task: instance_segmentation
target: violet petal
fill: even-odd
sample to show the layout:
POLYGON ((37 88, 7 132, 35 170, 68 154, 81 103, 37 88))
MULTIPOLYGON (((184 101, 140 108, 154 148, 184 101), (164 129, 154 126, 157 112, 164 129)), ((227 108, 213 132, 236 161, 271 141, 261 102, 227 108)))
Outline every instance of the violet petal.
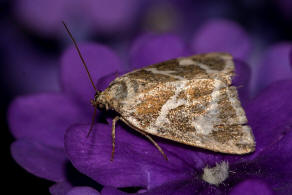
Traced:
POLYGON ((232 21, 220 19, 213 19, 204 24, 195 34, 192 41, 192 48, 193 52, 197 53, 218 52, 227 52, 231 54, 236 58, 242 59, 246 59, 248 56, 250 51, 251 45, 249 38, 247 34, 241 26, 236 23, 232 21))
POLYGON ((41 143, 56 147, 62 148, 64 144, 64 135, 65 131, 71 124, 76 123, 80 123, 89 122, 91 118, 90 115, 86 115, 84 111, 70 98, 60 93, 46 93, 28 96, 22 96, 15 99, 9 108, 8 119, 12 134, 17 138, 28 138, 37 140, 41 143))
POLYGON ((247 64, 241 60, 237 59, 234 59, 235 65, 235 74, 233 78, 232 84, 236 86, 239 86, 248 84, 249 80, 250 80, 251 72, 250 68, 249 68, 248 64, 247 64))
POLYGON ((35 45, 20 31, 17 28, 12 22, 6 21, 7 22, 2 21, 0 25, 6 27, 1 29, 0 45, 3 49, 2 56, 2 73, 6 72, 2 76, 3 81, 9 84, 9 89, 15 93, 24 94, 33 93, 43 91, 59 91, 60 89, 58 69, 58 60, 56 56, 50 55, 46 52, 40 49, 35 45))
POLYGON ((256 87, 256 91, 260 91, 266 87, 270 84, 276 81, 286 79, 292 79, 292 68, 290 65, 289 58, 289 54, 292 44, 287 42, 288 43, 281 43, 274 45, 267 50, 262 58, 262 61, 255 74, 256 74, 257 80, 256 87))
MULTIPOLYGON (((29 27, 44 34, 48 35, 55 34, 60 32, 60 21, 64 20, 76 25, 76 29, 83 27, 84 28, 93 27, 100 32, 112 33, 119 30, 119 31, 127 29, 135 22, 135 16, 139 10, 140 2, 133 0, 126 0, 122 2, 117 0, 94 0, 74 1, 74 2, 66 0, 41 1, 37 0, 35 1, 27 0, 29 1, 18 0, 15 4, 15 13, 19 19, 29 27)), ((79 29, 80 32, 85 29, 79 29)))
POLYGON ((292 47, 291 45, 289 58, 290 60, 290 64, 292 68, 292 47))
MULTIPOLYGON (((150 190, 149 191, 145 190, 140 190, 135 194, 148 195, 161 195, 159 194, 168 195, 178 195, 182 194, 186 195, 201 194, 221 194, 220 190, 212 186, 207 186, 207 187, 203 185, 194 178, 197 176, 194 176, 193 180, 175 180, 170 182, 164 183, 164 184, 150 190)), ((123 195, 127 194, 115 188, 111 187, 104 187, 101 193, 103 195, 123 195)))
POLYGON ((102 195, 127 195, 128 193, 123 192, 113 187, 110 187, 106 186, 102 189, 101 194, 102 195))
POLYGON ((251 71, 248 65, 244 62, 238 59, 236 59, 234 60, 235 64, 235 76, 233 77, 232 84, 237 87, 238 93, 242 104, 246 104, 248 100, 249 96, 249 90, 250 90, 249 86, 249 82, 251 74, 251 71))
POLYGON ((109 33, 113 33, 113 31, 129 29, 129 27, 135 20, 135 16, 139 9, 140 2, 135 0, 126 0, 122 1, 116 0, 87 0, 83 2, 86 6, 86 15, 88 15, 88 20, 92 20, 92 24, 96 29, 98 31, 104 31, 109 33))
POLYGON ((292 100, 291 102, 292 94, 292 80, 286 80, 280 81, 274 83, 268 88, 264 91, 248 105, 246 111, 248 120, 251 127, 255 136, 256 144, 256 151, 253 155, 253 157, 258 155, 266 148, 267 148, 277 140, 281 138, 283 133, 285 133, 292 124, 291 115, 292 117, 292 100))
POLYGON ((157 149, 145 138, 137 135, 133 132, 129 132, 117 125, 116 134, 116 147, 115 156, 112 163, 110 160, 112 146, 111 130, 111 126, 102 124, 98 124, 94 128, 90 137, 86 139, 86 131, 83 130, 88 128, 88 126, 76 126, 69 129, 68 130, 65 136, 65 149, 68 157, 76 168, 80 171, 103 185, 118 187, 140 186, 148 189, 157 186, 170 180, 190 177, 193 170, 183 159, 176 156, 180 153, 167 152, 167 149, 162 146, 170 161, 165 160, 157 149))
POLYGON ((100 193, 94 189, 90 187, 86 186, 82 186, 78 187, 74 187, 69 191, 68 191, 66 195, 99 195, 100 193))
POLYGON ((114 162, 110 162, 111 148, 111 125, 97 124, 90 138, 86 139, 86 133, 84 130, 89 126, 76 126, 69 129, 66 134, 65 139, 65 150, 74 166, 80 171, 98 182, 104 185, 119 187, 124 187, 139 186, 150 189, 169 181, 189 178, 199 173, 197 170, 200 170, 207 165, 212 165, 222 160, 222 155, 213 152, 209 152, 198 148, 190 147, 163 139, 154 138, 164 151, 168 157, 169 161, 166 161, 159 152, 146 138, 136 135, 132 129, 128 128, 126 130, 117 125, 116 132, 116 149, 114 162))
POLYGON ((97 89, 102 91, 106 89, 109 86, 110 82, 111 82, 119 76, 120 76, 123 74, 117 71, 115 72, 113 72, 98 79, 97 83, 96 84, 97 89))
POLYGON ((63 149, 59 148, 51 147, 32 140, 20 139, 16 141, 11 145, 11 153, 16 162, 29 172, 40 177, 53 181, 58 182, 64 181, 66 177, 65 170, 65 165, 67 161, 63 149))
MULTIPOLYGON (((66 50, 62 57, 61 76, 62 85, 65 92, 69 93, 75 98, 82 101, 84 103, 89 105, 89 102, 93 97, 95 93, 94 89, 89 79, 86 71, 75 48, 71 47, 66 50)), ((87 65, 92 78, 94 84, 102 77, 115 72, 119 72, 121 68, 119 59, 112 50, 105 46, 98 44, 84 43, 79 45, 80 49, 84 59, 87 65)))
POLYGON ((67 192, 73 187, 69 182, 65 181, 63 182, 57 183, 51 186, 49 189, 51 195, 66 195, 67 192))
POLYGON ((194 180, 194 183, 190 182, 193 181, 190 179, 188 180, 175 180, 164 184, 160 186, 150 190, 145 193, 142 194, 145 195, 158 195, 162 194, 167 195, 178 195, 182 194, 187 195, 191 195, 199 193, 201 189, 200 188, 201 186, 196 184, 194 180))
POLYGON ((230 193, 230 195, 235 195, 239 194, 242 195, 259 194, 268 195, 272 195, 273 193, 271 189, 267 184, 260 180, 252 179, 248 179, 238 184, 234 187, 232 189, 230 193))
POLYGON ((58 32, 60 28, 60 21, 66 19, 65 9, 68 1, 64 0, 45 1, 37 0, 17 0, 15 3, 15 12, 14 12, 18 18, 19 19, 29 27, 42 33, 46 34, 50 34, 58 32))
POLYGON ((152 64, 175 58, 182 56, 186 54, 185 50, 185 46, 181 39, 175 35, 167 34, 161 35, 149 34, 145 34, 136 39, 132 46, 130 53, 130 57, 131 69, 140 68, 147 65, 152 65, 152 64))
POLYGON ((291 172, 292 168, 292 163, 290 163, 292 160, 292 153, 291 155, 292 147, 292 132, 291 119, 289 124, 291 125, 287 124, 287 131, 285 132, 275 140, 273 144, 258 157, 255 161, 260 167, 261 171, 264 175, 263 179, 269 182, 271 187, 277 192, 283 194, 290 194, 292 191, 292 184, 291 186, 292 176, 291 172))

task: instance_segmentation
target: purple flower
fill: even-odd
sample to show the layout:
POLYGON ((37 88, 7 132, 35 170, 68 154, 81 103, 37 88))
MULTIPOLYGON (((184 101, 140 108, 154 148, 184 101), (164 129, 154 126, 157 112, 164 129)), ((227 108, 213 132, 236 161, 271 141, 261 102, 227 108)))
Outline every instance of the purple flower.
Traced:
POLYGON ((192 42, 192 51, 196 53, 201 52, 211 52, 218 51, 227 52, 231 54, 236 58, 243 59, 248 59, 251 48, 250 40, 246 32, 241 28, 239 24, 236 23, 229 20, 221 19, 214 19, 208 21, 201 26, 197 31, 194 36, 192 42))
MULTIPOLYGON (((142 188, 147 189, 149 194, 160 194, 163 192, 166 194, 188 194, 213 192, 224 193, 230 191, 235 194, 238 192, 250 192, 248 194, 267 192, 271 193, 276 192, 280 194, 291 193, 292 187, 286 183, 291 181, 292 177, 291 172, 292 165, 291 161, 292 133, 291 129, 292 123, 291 117, 292 111, 292 107, 290 99, 292 95, 290 90, 292 86, 292 80, 277 82, 272 85, 259 96, 248 104, 246 110, 249 121, 255 135, 257 143, 256 152, 250 155, 242 156, 236 156, 222 155, 188 147, 173 143, 167 140, 157 139, 159 144, 164 150, 169 158, 168 162, 164 160, 159 152, 155 150, 152 144, 140 136, 120 126, 117 127, 116 144, 117 148, 114 162, 110 162, 111 144, 110 126, 103 124, 97 124, 90 139, 86 139, 86 132, 83 131, 89 126, 75 126, 68 130, 65 137, 65 148, 69 158, 77 169, 102 184, 108 186, 121 187, 138 186, 142 188), (213 186, 202 180, 203 170, 208 166, 213 169, 216 165, 216 163, 229 162, 228 172, 228 176, 225 181, 221 182, 226 185, 213 186)), ((221 173, 227 169, 220 168, 221 173)))
MULTIPOLYGON (((70 125, 78 123, 87 123, 91 121, 92 110, 89 101, 94 92, 80 61, 75 49, 72 47, 64 53, 62 60, 61 77, 61 84, 64 91, 51 93, 34 94, 20 97, 14 100, 9 108, 8 117, 10 128, 12 133, 17 140, 11 145, 11 152, 14 159, 29 172, 43 178, 57 182, 63 182, 68 180, 67 166, 68 161, 64 152, 64 132, 70 125)), ((84 51, 84 56, 87 60, 89 65, 89 69, 94 79, 96 83, 99 79, 104 80, 105 76, 120 70, 120 63, 118 57, 108 48, 102 45, 85 43, 80 45, 82 51, 84 51)))
POLYGON ((45 35, 56 35, 63 33, 60 22, 64 20, 71 24, 73 28, 81 34, 91 29, 100 32, 104 32, 111 33, 126 30, 124 29, 129 29, 135 20, 135 16, 139 9, 141 2, 133 0, 125 0, 122 2, 118 0, 85 0, 81 1, 57 0, 46 1, 36 0, 16 0, 14 8, 14 12, 18 19, 29 28, 45 35))
POLYGON ((292 47, 291 45, 289 56, 290 61, 290 65, 292 68, 292 47))
MULTIPOLYGON (((292 122, 289 117, 292 113, 291 94, 292 80, 287 80, 274 83, 254 100, 249 101, 248 97, 250 72, 249 68, 242 60, 249 51, 245 49, 242 55, 239 51, 236 61, 236 76, 233 81, 235 85, 241 86, 239 93, 246 110, 248 119, 255 135, 257 146, 256 150, 252 155, 239 156, 225 155, 179 144, 164 139, 154 138, 163 149, 170 160, 166 161, 149 141, 132 130, 119 122, 116 131, 116 149, 114 161, 110 162, 111 148, 111 124, 97 123, 89 137, 86 137, 93 110, 90 106, 89 101, 95 93, 88 79, 85 71, 75 50, 71 47, 64 54, 62 58, 61 77, 62 92, 31 95, 17 98, 9 108, 9 123, 13 134, 17 140, 11 145, 11 151, 14 158, 20 165, 33 174, 57 182, 50 190, 52 194, 99 194, 94 188, 71 184, 67 167, 70 161, 82 173, 104 186, 101 194, 123 194, 115 188, 124 187, 140 187, 145 194, 192 194, 196 192, 208 194, 212 193, 269 192, 273 191, 283 193, 291 191, 291 186, 286 184, 292 179, 289 173, 291 169, 291 157, 290 153, 292 140, 291 128, 292 122)), ((130 69, 167 59, 190 54, 183 42, 174 35, 151 35, 147 34, 137 38, 130 51, 130 69)), ((79 45, 86 60, 93 78, 99 89, 104 89, 115 76, 117 72, 123 72, 120 60, 111 50, 101 45, 88 43, 79 45)), ((217 44, 213 45, 213 37, 204 40, 208 48, 218 51, 231 51, 238 43, 233 41, 219 49, 217 44)), ((99 112, 98 119, 103 117, 105 113, 99 112)), ((238 39, 244 39, 246 35, 239 35, 238 39)), ((192 42, 192 48, 197 48, 196 43, 192 42)), ((228 33, 222 37, 229 36, 228 33)))
POLYGON ((10 23, 12 22, 3 21, 1 23, 0 21, 1 31, 0 43, 1 47, 2 71, 6 73, 2 75, 4 81, 9 85, 9 89, 15 93, 19 94, 28 93, 32 93, 38 91, 56 91, 60 89, 58 81, 58 63, 57 57, 51 54, 49 55, 35 47, 35 45, 28 41, 27 37, 20 33, 14 25, 10 23))
POLYGON ((292 42, 281 42, 283 43, 278 43, 269 47, 264 53, 261 61, 258 67, 256 67, 255 72, 255 90, 257 93, 266 87, 273 82, 285 79, 291 79, 292 77, 292 66, 291 66, 289 53, 291 52, 292 46, 292 42))
POLYGON ((187 51, 184 44, 180 38, 174 35, 170 34, 166 34, 163 36, 152 34, 144 34, 136 39, 133 44, 130 53, 130 60, 131 68, 138 68, 163 61, 167 60, 171 58, 174 58, 187 55, 187 51))
POLYGON ((75 187, 73 188, 66 193, 66 195, 99 195, 100 193, 94 189, 89 187, 75 187))

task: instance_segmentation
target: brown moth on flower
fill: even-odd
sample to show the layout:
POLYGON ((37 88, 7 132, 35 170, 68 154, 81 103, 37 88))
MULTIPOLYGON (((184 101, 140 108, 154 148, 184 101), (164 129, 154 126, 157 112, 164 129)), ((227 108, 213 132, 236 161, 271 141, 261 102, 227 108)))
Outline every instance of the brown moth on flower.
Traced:
MULTIPOLYGON (((188 145, 202 148, 218 152, 233 154, 246 154, 254 151, 255 147, 255 142, 251 129, 247 124, 247 118, 239 100, 236 87, 231 85, 232 79, 234 72, 234 64, 231 54, 214 52, 210 53, 174 59, 135 70, 119 77, 112 81, 109 86, 105 90, 101 92, 97 90, 95 97, 92 101, 92 105, 96 108, 102 108, 114 110, 121 115, 114 118, 112 128, 113 146, 112 159, 114 154, 115 142, 115 126, 117 121, 120 120, 137 131, 144 135, 155 145, 165 158, 167 158, 163 151, 153 139, 148 135, 150 134, 171 140, 188 145)), ((85 67, 87 67, 81 55, 77 45, 69 31, 68 31, 75 45, 85 67)))

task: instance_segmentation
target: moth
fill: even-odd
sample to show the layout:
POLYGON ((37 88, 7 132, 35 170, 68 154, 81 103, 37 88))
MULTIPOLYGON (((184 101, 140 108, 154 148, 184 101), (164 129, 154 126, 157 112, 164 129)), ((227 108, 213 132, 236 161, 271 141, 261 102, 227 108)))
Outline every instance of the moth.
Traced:
MULTIPOLYGON (((104 91, 96 91, 95 97, 91 102, 95 109, 115 110, 120 115, 113 118, 112 131, 112 160, 115 148, 115 130, 116 122, 120 120, 149 139, 163 155, 167 159, 166 155, 155 141, 149 135, 153 135, 184 144, 217 152, 232 154, 246 154, 254 151, 255 147, 255 143, 251 128, 247 124, 247 118, 239 100, 236 87, 232 85, 232 77, 234 74, 234 63, 231 55, 226 53, 215 52, 174 59, 148 66, 128 73, 114 79, 104 91)), ((68 28, 64 24, 79 54, 86 69, 87 67, 78 47, 68 28)), ((88 71, 87 72, 94 88, 94 84, 88 71)))

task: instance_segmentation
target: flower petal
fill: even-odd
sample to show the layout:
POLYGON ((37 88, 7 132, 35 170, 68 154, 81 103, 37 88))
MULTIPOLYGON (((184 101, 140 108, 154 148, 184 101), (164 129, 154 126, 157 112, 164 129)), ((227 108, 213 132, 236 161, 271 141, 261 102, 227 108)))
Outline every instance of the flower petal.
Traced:
POLYGON ((66 0, 40 1, 42 0, 19 0, 13 5, 15 5, 15 9, 14 13, 17 15, 18 19, 19 19, 29 27, 40 32, 40 33, 49 34, 54 33, 59 31, 60 27, 60 21, 65 19, 66 15, 67 14, 64 14, 66 6, 66 0))
POLYGON ((279 81, 274 83, 268 88, 263 92, 248 105, 246 111, 250 126, 251 126, 255 136, 256 144, 256 151, 252 157, 259 155, 262 151, 270 146, 277 140, 281 138, 282 136, 292 124, 291 115, 292 117, 292 100, 291 102, 292 94, 292 80, 285 80, 283 81, 279 81))
POLYGON ((29 172, 39 177, 58 182, 64 181, 66 177, 65 170, 65 165, 67 161, 63 149, 48 146, 32 140, 20 139, 16 141, 11 145, 11 153, 16 162, 25 169, 29 172))
POLYGON ((160 186, 150 190, 145 193, 142 194, 145 195, 161 195, 159 194, 170 195, 177 194, 177 195, 181 194, 188 195, 198 194, 202 189, 199 188, 203 186, 201 184, 201 186, 194 182, 193 184, 191 179, 188 180, 181 180, 169 182, 164 184, 160 186))
MULTIPOLYGON (((77 52, 74 47, 70 47, 70 48, 66 50, 62 57, 61 75, 61 79, 64 91, 70 94, 75 98, 81 101, 86 104, 90 104, 89 101, 94 96, 95 92, 89 78, 77 52)), ((96 83, 101 78, 112 73, 117 72, 121 69, 119 59, 112 50, 105 46, 99 44, 87 43, 79 44, 82 55, 85 60, 94 83, 96 83)))
POLYGON ((287 42, 288 43, 279 43, 275 45, 274 45, 267 50, 262 58, 262 60, 261 64, 257 70, 255 74, 257 75, 256 91, 260 91, 266 87, 270 84, 276 81, 286 79, 292 79, 292 67, 290 66, 289 57, 289 53, 292 46, 292 44, 287 42))
POLYGON ((71 98, 62 94, 56 93, 49 93, 45 94, 40 94, 28 96, 22 96, 15 99, 9 108, 8 117, 9 125, 13 134, 16 138, 28 138, 37 140, 41 143, 46 144, 51 146, 63 148, 64 142, 64 135, 65 131, 71 124, 76 123, 80 123, 89 122, 91 117, 84 112, 71 98))
POLYGON ((291 123, 289 129, 280 136, 278 138, 275 142, 258 157, 255 161, 259 166, 264 176, 263 178, 268 182, 273 189, 279 193, 284 194, 290 194, 292 191, 292 175, 290 170, 292 170, 292 163, 290 163, 292 159, 292 153, 291 155, 292 147, 292 128, 291 123))
POLYGON ((290 56, 290 64, 292 68, 292 47, 291 45, 290 53, 289 58, 290 56))
POLYGON ((104 195, 124 195, 129 194, 124 192, 123 192, 117 189, 118 188, 109 187, 105 186, 101 191, 101 194, 104 195))
POLYGON ((273 193, 271 189, 267 184, 260 180, 252 179, 248 179, 238 184, 231 190, 230 195, 236 195, 238 194, 243 195, 260 194, 268 195, 272 195, 273 193))
POLYGON ((186 53, 185 45, 180 38, 174 35, 168 34, 160 35, 150 34, 146 34, 139 37, 133 44, 130 53, 130 57, 131 69, 140 68, 144 66, 149 65, 171 59, 172 58, 176 58, 185 55, 186 53))
POLYGON ((100 78, 98 80, 96 84, 97 89, 102 91, 106 89, 112 81, 118 77, 118 76, 123 75, 124 72, 116 72, 118 71, 108 74, 107 75, 100 78))
POLYGON ((5 48, 2 53, 2 63, 3 61, 2 70, 3 74, 1 78, 9 85, 9 90, 16 94, 25 94, 38 92, 43 91, 59 91, 60 89, 58 68, 58 57, 53 55, 48 55, 48 52, 41 50, 28 39, 21 31, 17 30, 17 27, 12 23, 8 21, 4 22, 5 21, 1 22, 1 26, 5 26, 1 31, 0 43, 1 47, 5 48))
POLYGON ((243 61, 239 59, 234 59, 235 65, 235 75, 233 79, 232 83, 237 86, 244 85, 249 82, 251 74, 251 71, 248 65, 243 61))
POLYGON ((237 88, 241 102, 242 104, 246 104, 249 98, 249 84, 251 73, 249 66, 244 62, 240 60, 236 59, 234 60, 235 64, 235 75, 233 78, 232 84, 237 87, 237 88))
POLYGON ((50 187, 49 190, 51 195, 66 195, 69 190, 73 187, 69 182, 64 181, 64 182, 57 183, 50 187))
MULTIPOLYGON (((167 195, 177 195, 184 194, 182 195, 205 194, 222 194, 219 189, 212 186, 208 186, 208 187, 204 186, 200 181, 193 178, 194 179, 186 180, 177 180, 170 182, 165 183, 162 185, 147 191, 148 190, 141 190, 136 194, 147 195, 162 195, 160 194, 167 195)), ((101 193, 103 195, 123 195, 128 194, 117 189, 112 187, 106 187, 108 186, 104 187, 101 193)))
POLYGON ((292 163, 288 163, 292 161, 292 155, 290 151, 292 150, 292 128, 291 123, 287 125, 288 130, 283 131, 281 135, 277 135, 277 139, 273 140, 257 157, 251 160, 248 158, 243 158, 241 162, 237 163, 232 163, 230 169, 230 174, 228 179, 231 184, 241 182, 247 178, 252 178, 252 180, 261 181, 261 183, 265 182, 269 187, 272 190, 278 194, 290 194, 292 191, 292 187, 291 183, 292 179, 292 175, 290 170, 292 169, 292 163))
POLYGON ((249 38, 246 32, 236 23, 232 21, 220 19, 213 19, 204 24, 195 34, 192 41, 192 48, 193 52, 197 53, 218 52, 227 52, 231 54, 236 58, 242 59, 246 59, 248 56, 250 51, 251 45, 249 38))
POLYGON ((79 187, 75 187, 73 188, 69 191, 68 192, 66 195, 99 195, 100 193, 94 189, 90 187, 86 186, 81 186, 79 187))
POLYGON ((85 3, 87 12, 83 14, 88 15, 88 20, 92 20, 92 23, 96 29, 96 30, 104 32, 113 33, 113 31, 120 31, 128 29, 136 19, 135 15, 138 13, 140 2, 135 0, 126 0, 122 1, 116 0, 87 0, 83 2, 85 3))
POLYGON ((128 193, 123 192, 115 188, 106 186, 102 189, 101 194, 104 195, 127 195, 128 193))
POLYGON ((93 129, 93 132, 89 138, 86 138, 86 131, 83 130, 89 126, 75 126, 69 129, 68 130, 65 136, 65 150, 74 166, 80 171, 103 185, 118 187, 140 186, 148 189, 157 186, 170 180, 191 177, 192 168, 182 159, 177 157, 178 153, 169 152, 165 151, 170 161, 166 161, 159 152, 146 138, 138 136, 133 132, 128 132, 119 126, 117 126, 116 133, 116 147, 115 156, 113 162, 110 161, 111 151, 112 147, 111 128, 109 125, 99 124, 93 129))

